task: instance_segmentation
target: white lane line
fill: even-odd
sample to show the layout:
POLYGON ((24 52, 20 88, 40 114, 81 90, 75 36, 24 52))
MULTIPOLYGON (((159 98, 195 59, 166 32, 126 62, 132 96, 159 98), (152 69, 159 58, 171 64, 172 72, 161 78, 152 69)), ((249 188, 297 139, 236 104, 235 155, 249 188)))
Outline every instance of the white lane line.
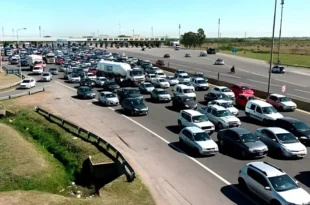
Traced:
POLYGON ((57 81, 54 81, 57 83, 61 85, 70 89, 74 91, 75 91, 77 90, 73 88, 64 84, 57 81))
POLYGON ((307 98, 300 96, 288 93, 286 94, 294 97, 297 97, 303 99, 310 100, 310 98, 307 98))
MULTIPOLYGON (((249 81, 255 82, 268 85, 268 83, 264 82, 251 79, 246 79, 249 81)), ((281 87, 283 86, 272 84, 270 85, 277 87, 281 87)))
MULTIPOLYGON (((174 147, 173 148, 177 150, 185 156, 194 162, 207 171, 211 174, 213 175, 225 184, 229 186, 233 185, 215 172, 209 168, 204 165, 200 162, 194 158, 187 155, 184 151, 173 145, 168 141, 162 137, 146 127, 139 123, 129 117, 125 115, 122 114, 120 115, 127 119, 139 126, 167 144, 169 144, 174 147)), ((231 188, 238 192, 239 193, 249 201, 256 205, 259 205, 254 201, 250 198, 250 197, 246 195, 238 189, 233 186, 231 188)), ((115 109, 111 107, 107 107, 110 109, 114 111, 115 111, 115 109)))
POLYGON ((257 75, 263 77, 268 78, 268 76, 260 74, 253 72, 242 69, 237 67, 237 70, 241 70, 241 71, 255 75, 257 75))
POLYGON ((302 85, 289 82, 284 80, 276 79, 275 80, 286 83, 294 85, 301 87, 302 87, 306 88, 307 86, 302 85))
POLYGON ((239 78, 242 78, 234 75, 232 75, 222 73, 219 74, 222 75, 229 77, 241 79, 239 78))
POLYGON ((310 92, 308 91, 301 90, 297 89, 294 89, 297 91, 310 94, 310 92))

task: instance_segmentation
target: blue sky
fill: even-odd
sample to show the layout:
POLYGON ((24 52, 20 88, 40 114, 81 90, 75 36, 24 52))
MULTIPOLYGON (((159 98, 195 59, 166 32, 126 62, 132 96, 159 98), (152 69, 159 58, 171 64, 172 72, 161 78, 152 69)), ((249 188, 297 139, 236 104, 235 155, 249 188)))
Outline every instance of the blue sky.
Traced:
MULTIPOLYGON (((44 35, 59 36, 78 36, 89 35, 93 32, 105 35, 115 36, 119 34, 119 24, 121 24, 121 34, 132 35, 134 29, 136 34, 150 37, 152 33, 151 27, 153 27, 153 36, 166 36, 177 37, 179 32, 178 27, 181 23, 181 33, 189 31, 195 31, 199 28, 203 28, 208 37, 212 37, 217 36, 218 23, 218 19, 221 18, 221 31, 222 37, 243 37, 247 31, 247 36, 271 36, 273 18, 274 0, 195 0, 191 1, 187 0, 155 0, 151 1, 139 0, 130 1, 118 0, 117 1, 97 0, 86 1, 60 0, 45 1, 39 0, 1 0, 0 25, 4 27, 5 36, 13 36, 12 29, 27 27, 27 31, 20 31, 20 36, 39 36, 39 25, 44 31, 44 35)), ((310 0, 285 0, 283 20, 283 25, 282 36, 310 36, 309 16, 310 0)), ((280 21, 280 0, 278 0, 276 33, 278 33, 280 21)))

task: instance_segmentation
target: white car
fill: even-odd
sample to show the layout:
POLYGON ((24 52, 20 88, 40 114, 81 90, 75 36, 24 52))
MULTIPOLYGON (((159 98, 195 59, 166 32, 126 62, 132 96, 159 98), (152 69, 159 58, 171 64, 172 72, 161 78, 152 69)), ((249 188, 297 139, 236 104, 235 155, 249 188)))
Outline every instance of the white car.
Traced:
POLYGON ((51 81, 53 76, 52 75, 50 72, 44 72, 41 77, 41 81, 49 81, 47 82, 51 81))
POLYGON ((148 82, 152 82, 152 80, 157 78, 155 74, 147 74, 145 77, 146 81, 148 82))
POLYGON ((20 84, 19 88, 24 89, 26 88, 29 89, 36 86, 36 81, 32 78, 25 78, 20 84))
POLYGON ((218 105, 223 107, 230 111, 234 116, 238 116, 239 114, 239 110, 233 106, 234 105, 230 102, 232 101, 222 100, 214 100, 209 102, 208 101, 208 105, 218 105))
POLYGON ((97 77, 95 80, 95 84, 98 86, 103 86, 106 81, 107 83, 108 79, 105 77, 100 76, 102 77, 97 77))
POLYGON ((161 70, 156 70, 155 73, 156 77, 159 78, 166 78, 166 74, 161 70))
POLYGON ((225 65, 224 60, 220 59, 218 59, 215 61, 215 65, 225 65))
POLYGON ((173 93, 175 96, 180 95, 185 95, 194 99, 195 101, 196 99, 196 94, 192 88, 186 85, 180 84, 176 84, 178 85, 175 85, 173 89, 173 93))
POLYGON ((175 78, 177 77, 171 76, 167 76, 166 78, 170 85, 171 86, 178 84, 179 84, 179 81, 175 78))
POLYGON ((212 88, 210 92, 216 94, 222 93, 228 96, 229 98, 234 99, 235 97, 235 95, 232 91, 232 90, 224 86, 217 86, 213 88, 212 88))
POLYGON ((115 105, 119 105, 119 100, 116 94, 113 93, 108 91, 105 91, 101 92, 98 96, 98 101, 104 105, 108 106, 115 105))
POLYGON ((179 75, 178 73, 177 80, 180 82, 190 82, 190 78, 187 73, 180 73, 179 75))
POLYGON ((206 132, 197 127, 187 127, 183 129, 182 129, 180 133, 179 134, 179 142, 188 146, 194 150, 197 154, 204 155, 214 155, 219 152, 218 146, 211 138, 206 132))
POLYGON ((170 86, 169 82, 165 79, 163 78, 154 78, 156 79, 152 79, 151 83, 155 86, 153 87, 164 88, 169 88, 170 86))
POLYGON ((86 76, 88 79, 95 80, 97 77, 95 74, 91 73, 87 73, 86 76))
POLYGON ((38 74, 36 75, 41 74, 39 75, 43 74, 44 70, 43 72, 43 67, 41 66, 34 66, 32 70, 32 74, 38 74))
POLYGON ((193 85, 192 86, 191 82, 179 82, 179 84, 185 85, 192 89, 194 92, 195 90, 195 89, 193 85))
POLYGON ((76 73, 72 73, 68 75, 68 80, 70 83, 79 82, 81 81, 81 77, 77 74, 76 73))
POLYGON ((194 86, 195 90, 207 90, 209 89, 209 85, 206 79, 199 77, 192 77, 190 81, 193 86, 194 86))

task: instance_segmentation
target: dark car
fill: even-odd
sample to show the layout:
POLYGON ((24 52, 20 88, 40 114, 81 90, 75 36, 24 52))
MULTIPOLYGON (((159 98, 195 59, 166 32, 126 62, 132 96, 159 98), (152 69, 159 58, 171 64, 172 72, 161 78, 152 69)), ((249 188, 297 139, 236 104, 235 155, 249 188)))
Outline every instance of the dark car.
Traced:
POLYGON ((170 58, 170 54, 166 54, 165 53, 164 58, 170 58))
POLYGON ((242 157, 261 158, 267 155, 268 153, 268 147, 255 135, 249 131, 245 129, 241 128, 230 128, 222 130, 218 131, 217 137, 220 147, 223 151, 229 151, 232 153, 237 154, 242 157))
POLYGON ((106 82, 105 84, 104 82, 103 88, 104 90, 113 92, 117 92, 117 90, 121 88, 120 87, 116 82, 106 82))
POLYGON ((231 98, 230 98, 226 95, 222 93, 216 93, 218 94, 212 93, 207 93, 206 95, 205 93, 204 99, 206 103, 207 103, 214 100, 224 100, 231 101, 231 98))
POLYGON ((147 115, 148 113, 148 107, 144 104, 143 100, 135 98, 126 98, 121 102, 121 106, 123 111, 123 113, 133 115, 147 115))
POLYGON ((144 61, 140 59, 138 59, 137 64, 138 65, 142 65, 144 61))
POLYGON ((129 98, 135 98, 143 100, 143 95, 141 94, 139 89, 137 88, 124 88, 119 91, 118 92, 119 101, 122 102, 124 99, 129 98))
POLYGON ((77 96, 80 98, 86 99, 87 98, 94 98, 96 97, 96 93, 91 89, 91 87, 84 86, 80 86, 77 90, 77 96))
POLYGON ((96 85, 94 80, 92 80, 88 78, 83 78, 80 82, 80 86, 84 86, 93 87, 96 85))
POLYGON ((280 118, 275 121, 275 126, 286 130, 293 134, 293 135, 299 139, 302 143, 309 144, 310 140, 310 129, 308 125, 301 121, 297 119, 288 117, 283 117, 285 118, 280 118))
POLYGON ((158 60, 157 59, 156 64, 160 66, 165 66, 165 64, 163 60, 158 60))
POLYGON ((172 98, 172 104, 173 108, 175 108, 179 110, 188 109, 196 109, 197 107, 197 102, 191 97, 184 95, 177 95, 172 98))
POLYGON ((207 50, 207 54, 216 54, 216 49, 214 48, 208 48, 207 50))
POLYGON ((145 83, 140 83, 139 87, 138 87, 141 93, 145 93, 146 94, 152 92, 154 88, 153 84, 152 84, 148 82, 143 82, 145 83))
POLYGON ((21 66, 29 66, 27 60, 23 59, 21 61, 21 66))

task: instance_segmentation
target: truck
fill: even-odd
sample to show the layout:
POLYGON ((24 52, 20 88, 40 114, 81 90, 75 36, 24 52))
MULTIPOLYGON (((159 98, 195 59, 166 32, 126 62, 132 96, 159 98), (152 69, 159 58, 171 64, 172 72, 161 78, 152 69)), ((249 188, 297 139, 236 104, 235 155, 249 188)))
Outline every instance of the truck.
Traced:
POLYGON ((54 54, 53 53, 49 53, 45 55, 44 59, 47 65, 48 64, 55 64, 56 63, 56 59, 54 54))
POLYGON ((102 60, 98 63, 97 68, 97 75, 100 76, 100 75, 105 76, 109 78, 114 78, 116 82, 123 85, 132 86, 137 86, 141 83, 145 81, 145 77, 143 69, 139 68, 136 68, 132 69, 130 65, 126 63, 115 62, 102 60))
POLYGON ((39 63, 43 63, 43 59, 42 56, 36 55, 29 55, 27 61, 27 62, 30 67, 30 69, 31 71, 34 66, 35 65, 39 63))

